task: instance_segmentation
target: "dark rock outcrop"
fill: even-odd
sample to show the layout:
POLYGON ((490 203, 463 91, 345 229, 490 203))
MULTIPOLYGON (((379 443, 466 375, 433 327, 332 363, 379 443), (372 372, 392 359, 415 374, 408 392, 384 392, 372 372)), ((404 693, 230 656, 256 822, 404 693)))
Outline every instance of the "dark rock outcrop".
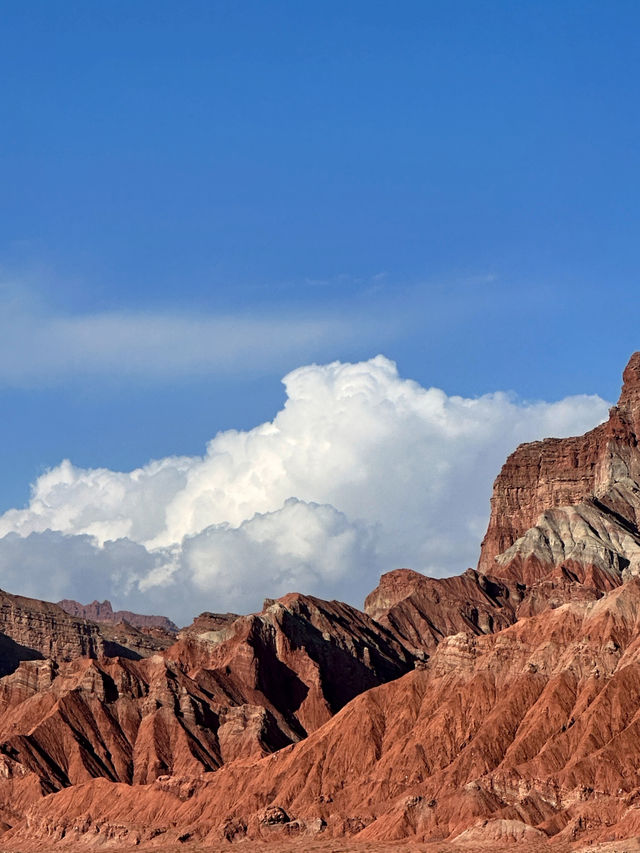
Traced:
POLYGON ((201 679, 224 673, 254 692, 255 702, 277 712, 287 723, 287 737, 298 739, 325 722, 349 701, 364 690, 398 677, 413 668, 413 656, 393 634, 365 614, 346 604, 293 593, 267 604, 261 613, 240 617, 204 615, 180 633, 178 641, 167 653, 195 678, 201 679))

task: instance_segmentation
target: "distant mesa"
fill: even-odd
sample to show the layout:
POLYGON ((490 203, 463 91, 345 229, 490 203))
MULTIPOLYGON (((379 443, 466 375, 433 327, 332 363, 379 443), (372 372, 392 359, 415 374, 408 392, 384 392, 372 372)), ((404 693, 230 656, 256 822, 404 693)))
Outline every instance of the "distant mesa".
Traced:
POLYGON ((178 633, 178 628, 168 617, 157 615, 142 615, 126 610, 113 611, 110 600, 100 602, 96 600, 88 604, 83 605, 73 599, 63 599, 57 603, 63 610, 73 616, 102 623, 116 623, 126 622, 130 625, 137 628, 158 628, 171 633, 178 633))

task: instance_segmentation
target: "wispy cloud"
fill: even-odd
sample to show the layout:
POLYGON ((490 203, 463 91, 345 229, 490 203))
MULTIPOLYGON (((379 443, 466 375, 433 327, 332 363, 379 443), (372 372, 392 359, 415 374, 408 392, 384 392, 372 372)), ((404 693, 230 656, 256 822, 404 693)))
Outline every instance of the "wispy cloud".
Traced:
POLYGON ((487 303, 498 304, 501 311, 509 311, 509 290, 498 286, 495 274, 483 274, 450 281, 400 282, 384 271, 370 277, 341 274, 328 279, 308 279, 298 284, 306 293, 293 307, 290 299, 271 299, 268 306, 252 300, 250 310, 200 311, 168 308, 143 310, 127 307, 105 310, 67 311, 55 309, 38 297, 38 288, 0 283, 0 385, 27 386, 92 377, 151 380, 206 376, 235 376, 285 372, 297 364, 328 361, 334 358, 358 359, 385 348, 400 339, 429 340, 433 348, 476 325, 487 303))
POLYGON ((248 371, 255 373, 280 369, 289 364, 323 358, 357 338, 362 343, 386 334, 371 320, 361 316, 355 325, 352 317, 319 311, 202 314, 154 311, 138 312, 129 310, 75 314, 53 312, 26 296, 6 292, 0 296, 0 384, 19 385, 101 375, 164 379, 189 375, 237 375, 248 371))

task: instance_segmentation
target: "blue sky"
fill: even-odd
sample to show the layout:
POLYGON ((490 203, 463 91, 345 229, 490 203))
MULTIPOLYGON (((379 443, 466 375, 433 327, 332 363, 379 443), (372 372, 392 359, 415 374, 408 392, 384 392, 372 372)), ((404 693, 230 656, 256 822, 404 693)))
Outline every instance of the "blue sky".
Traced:
POLYGON ((638 317, 640 117, 638 105, 640 7, 634 2, 335 2, 36 2, 6 2, 0 23, 0 393, 4 402, 0 431, 0 509, 24 505, 35 477, 68 456, 77 466, 124 470, 170 454, 198 454, 220 428, 247 429, 273 417, 285 399, 280 377, 309 362, 361 361, 380 353, 397 362, 400 375, 471 398, 498 390, 512 390, 525 400, 554 400, 584 392, 615 400, 625 359, 640 346, 638 317))

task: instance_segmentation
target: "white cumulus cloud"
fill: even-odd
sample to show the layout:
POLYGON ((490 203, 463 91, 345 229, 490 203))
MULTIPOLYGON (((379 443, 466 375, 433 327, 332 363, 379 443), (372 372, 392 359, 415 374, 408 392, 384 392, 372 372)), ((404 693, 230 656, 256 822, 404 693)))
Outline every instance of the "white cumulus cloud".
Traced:
POLYGON ((3 587, 49 598, 110 596, 117 606, 161 611, 183 623, 200 610, 249 610, 258 607, 262 598, 293 590, 344 598, 358 605, 383 571, 403 565, 440 575, 458 572, 475 563, 488 514, 491 484, 508 452, 522 441, 581 433, 606 418, 608 404, 597 396, 575 396, 556 402, 522 402, 500 391, 469 400, 401 378, 394 363, 381 356, 356 364, 335 363, 302 367, 285 376, 286 404, 273 420, 248 431, 218 432, 201 457, 168 457, 127 473, 101 469, 79 469, 67 460, 42 475, 33 486, 29 507, 7 511, 0 519, 0 575, 3 587))

